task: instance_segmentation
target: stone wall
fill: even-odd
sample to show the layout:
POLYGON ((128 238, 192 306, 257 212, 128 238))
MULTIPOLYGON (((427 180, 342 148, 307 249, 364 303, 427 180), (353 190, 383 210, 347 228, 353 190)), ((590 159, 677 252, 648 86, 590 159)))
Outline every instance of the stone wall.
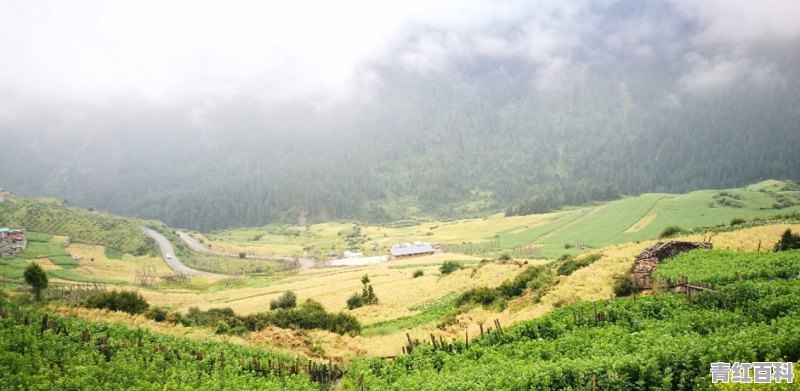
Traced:
POLYGON ((637 256, 633 270, 631 274, 636 282, 637 288, 642 289, 649 289, 651 286, 650 276, 653 270, 657 267, 659 263, 678 254, 696 249, 713 249, 712 243, 676 241, 659 242, 645 249, 642 253, 637 256))

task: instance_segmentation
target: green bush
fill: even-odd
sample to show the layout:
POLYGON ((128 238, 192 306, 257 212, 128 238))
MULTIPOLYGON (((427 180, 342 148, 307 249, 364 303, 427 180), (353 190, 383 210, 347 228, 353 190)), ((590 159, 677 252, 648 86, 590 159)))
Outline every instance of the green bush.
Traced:
POLYGON ((148 309, 149 305, 142 295, 134 291, 118 291, 114 290, 110 292, 95 292, 84 299, 83 305, 88 308, 108 309, 114 311, 121 311, 133 314, 139 314, 143 313, 148 309))
POLYGON ((333 314, 327 313, 321 303, 308 299, 296 309, 285 309, 277 310, 266 315, 266 321, 270 324, 284 328, 290 328, 295 327, 303 329, 323 329, 343 334, 347 333, 356 334, 361 331, 361 326, 357 319, 350 315, 341 313, 337 314, 333 314))
POLYGON ((575 271, 591 264, 602 258, 602 254, 592 254, 579 258, 574 258, 570 257, 564 260, 559 266, 556 271, 558 275, 565 276, 569 276, 575 271))
POLYGON ((775 252, 781 251, 785 251, 795 249, 800 249, 800 235, 792 234, 791 229, 787 229, 782 235, 780 240, 776 244, 774 248, 775 252))
POLYGON ((504 261, 508 261, 512 260, 512 259, 511 255, 507 253, 504 253, 498 257, 498 260, 504 261))
POLYGON ((512 280, 507 280, 500 284, 497 289, 502 296, 508 299, 520 296, 523 294, 526 289, 538 289, 545 285, 550 277, 550 272, 548 268, 543 266, 530 266, 524 270, 512 280))
POLYGON ((731 226, 735 226, 740 225, 746 223, 746 220, 742 218, 735 218, 733 219, 732 219, 729 225, 731 226))
POLYGON ((424 271, 422 269, 418 269, 413 272, 413 278, 417 278, 422 276, 424 275, 424 271))
POLYGON ((497 288, 481 287, 471 289, 463 293, 456 302, 456 306, 461 306, 470 303, 481 305, 485 307, 495 304, 503 304, 506 300, 515 298, 520 296, 527 290, 540 290, 548 285, 551 280, 551 270, 544 266, 530 266, 523 271, 512 280, 507 280, 500 284, 497 288))
POLYGON ((496 289, 485 287, 479 287, 477 288, 473 288, 463 293, 456 302, 457 306, 461 306, 470 303, 477 304, 486 307, 490 306, 493 304, 500 298, 499 291, 496 289))
POLYGON ((636 291, 636 285, 635 281, 632 276, 628 275, 623 276, 619 277, 615 280, 614 290, 615 296, 620 297, 630 296, 632 294, 636 291))
POLYGON ((285 291, 278 299, 270 301, 270 310, 283 309, 288 309, 296 307, 296 302, 297 298, 294 292, 290 291, 285 291))
POLYGON ((349 297, 346 303, 349 310, 351 310, 365 306, 364 305, 364 300, 362 295, 358 293, 355 293, 349 297))
POLYGON ((162 322, 166 321, 168 313, 164 308, 158 307, 152 307, 144 314, 147 319, 153 320, 157 322, 162 322))
POLYGON ((663 230, 659 236, 659 239, 667 238, 676 236, 685 232, 686 231, 677 226, 668 226, 663 230))
POLYGON ((46 273, 41 266, 37 263, 32 263, 24 270, 24 278, 26 283, 31 286, 32 289, 37 300, 41 298, 41 292, 47 288, 48 282, 48 278, 46 273))
POLYGON ((445 261, 440 267, 440 273, 443 275, 448 275, 455 271, 460 269, 463 267, 461 263, 457 261, 445 261))

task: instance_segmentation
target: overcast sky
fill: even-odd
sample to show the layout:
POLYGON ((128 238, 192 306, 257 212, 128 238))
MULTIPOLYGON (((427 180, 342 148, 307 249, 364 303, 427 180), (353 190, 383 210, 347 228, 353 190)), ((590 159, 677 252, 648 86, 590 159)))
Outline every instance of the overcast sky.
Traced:
POLYGON ((715 88, 744 80, 780 82, 782 76, 771 61, 756 53, 761 44, 797 41, 800 36, 800 1, 788 0, 670 0, 665 2, 682 17, 677 21, 663 21, 656 15, 640 20, 629 20, 617 26, 603 26, 598 14, 606 11, 615 1, 436 1, 414 0, 390 1, 351 0, 329 1, 211 1, 197 0, 175 1, 56 1, 0 0, 0 92, 20 97, 99 103, 114 97, 140 98, 156 104, 227 97, 247 92, 266 103, 307 98, 324 105, 345 102, 382 82, 374 64, 390 64, 420 73, 447 73, 455 62, 471 56, 512 57, 531 64, 536 69, 530 87, 543 88, 568 73, 585 71, 584 59, 574 59, 575 49, 586 45, 585 37, 595 31, 606 35, 601 51, 625 50, 648 56, 654 49, 649 43, 654 37, 671 36, 682 26, 692 26, 691 34, 680 44, 687 71, 679 81, 685 90, 715 88))

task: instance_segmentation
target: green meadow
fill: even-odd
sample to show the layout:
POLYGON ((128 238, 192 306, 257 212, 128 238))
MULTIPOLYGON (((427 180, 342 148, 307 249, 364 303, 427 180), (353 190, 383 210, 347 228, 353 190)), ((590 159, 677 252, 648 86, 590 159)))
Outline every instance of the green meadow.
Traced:
POLYGON ((563 254, 577 254, 591 249, 619 243, 657 239, 665 227, 676 226, 688 230, 700 227, 730 224, 733 219, 750 220, 800 212, 800 188, 792 182, 769 180, 741 188, 718 190, 704 190, 683 194, 654 193, 624 198, 606 203, 569 208, 545 214, 507 217, 497 214, 480 219, 469 219, 450 221, 433 221, 400 227, 378 226, 363 226, 350 222, 330 222, 305 226, 272 226, 221 231, 206 235, 212 247, 242 249, 275 255, 299 255, 307 252, 324 256, 332 252, 338 254, 345 250, 359 251, 369 255, 384 254, 392 245, 405 242, 421 241, 444 246, 491 245, 482 255, 497 256, 521 246, 538 248, 538 253, 533 253, 531 257, 555 258, 563 254))

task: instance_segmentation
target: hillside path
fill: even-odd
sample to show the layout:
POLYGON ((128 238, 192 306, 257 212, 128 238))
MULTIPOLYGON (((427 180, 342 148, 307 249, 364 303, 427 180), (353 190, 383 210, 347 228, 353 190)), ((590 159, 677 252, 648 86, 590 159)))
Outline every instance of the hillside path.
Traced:
POLYGON ((158 232, 149 228, 141 227, 144 233, 154 240, 158 245, 162 254, 162 258, 168 266, 169 266, 175 271, 189 275, 210 277, 211 276, 217 276, 219 275, 207 272, 193 269, 181 263, 174 251, 172 246, 168 239, 158 232), (172 254, 171 260, 167 258, 166 254, 172 254))
MULTIPOLYGON (((188 247, 194 251, 205 254, 228 257, 239 257, 239 255, 212 250, 198 240, 184 232, 176 231, 177 235, 186 243, 188 247)), ((270 256, 250 254, 246 254, 245 259, 253 259, 276 260, 287 261, 297 259, 302 269, 307 269, 315 266, 313 259, 304 257, 296 258, 274 256, 270 256)))

